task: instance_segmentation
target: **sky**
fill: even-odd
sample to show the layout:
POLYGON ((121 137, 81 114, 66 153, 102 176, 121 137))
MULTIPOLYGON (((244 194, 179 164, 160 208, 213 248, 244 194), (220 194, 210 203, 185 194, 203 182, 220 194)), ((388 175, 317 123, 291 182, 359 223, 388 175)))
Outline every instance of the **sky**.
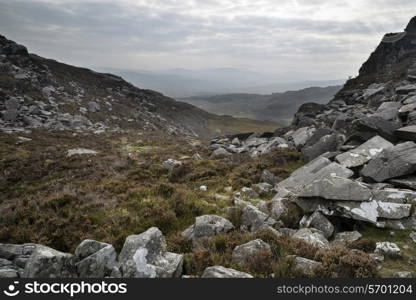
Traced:
POLYGON ((338 79, 356 75, 359 68, 379 43, 384 33, 402 31, 412 16, 416 15, 414 0, 206 0, 0 0, 0 34, 28 47, 30 52, 78 66, 135 70, 164 70, 177 68, 194 69, 219 68, 235 68, 264 73, 275 73, 307 79, 338 79))

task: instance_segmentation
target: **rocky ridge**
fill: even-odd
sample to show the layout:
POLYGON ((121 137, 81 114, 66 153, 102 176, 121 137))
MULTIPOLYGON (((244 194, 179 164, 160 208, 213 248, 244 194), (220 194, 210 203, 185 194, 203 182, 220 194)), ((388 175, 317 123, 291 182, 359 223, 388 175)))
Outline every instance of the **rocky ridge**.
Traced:
POLYGON ((8 132, 41 129, 54 131, 71 130, 85 130, 92 131, 98 134, 108 131, 139 130, 160 130, 175 135, 184 135, 194 137, 203 137, 212 136, 217 128, 211 128, 213 123, 218 124, 234 121, 239 122, 255 122, 249 126, 272 126, 270 124, 249 120, 234 119, 230 120, 206 112, 189 104, 178 102, 157 92, 138 88, 125 81, 120 77, 110 74, 98 73, 87 69, 75 67, 29 53, 26 48, 0 35, 0 130, 8 132))

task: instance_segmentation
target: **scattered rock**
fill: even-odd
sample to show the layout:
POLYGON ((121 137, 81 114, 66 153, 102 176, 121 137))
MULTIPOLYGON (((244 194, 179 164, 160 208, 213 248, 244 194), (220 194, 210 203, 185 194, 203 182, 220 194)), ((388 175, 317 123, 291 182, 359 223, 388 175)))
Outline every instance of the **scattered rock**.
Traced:
POLYGON ((362 235, 357 231, 350 231, 348 232, 340 232, 336 234, 332 242, 334 244, 348 244, 356 241, 360 239, 361 239, 362 235))
POLYGON ((376 244, 376 248, 375 253, 382 254, 389 257, 394 258, 398 258, 402 257, 402 254, 400 249, 397 244, 389 242, 377 242, 376 244))
POLYGON ((241 192, 242 196, 250 199, 258 199, 260 197, 259 194, 258 194, 251 188, 243 187, 241 190, 241 192))
POLYGON ((81 148, 76 148, 78 149, 71 149, 67 151, 67 156, 70 157, 76 155, 94 155, 98 153, 98 152, 93 150, 81 148))
POLYGON ((160 230, 156 227, 152 227, 142 234, 128 236, 121 251, 118 259, 121 266, 121 270, 123 277, 150 278, 178 278, 182 275, 183 255, 167 252, 165 239, 160 230))
POLYGON ((221 266, 212 266, 214 267, 209 267, 205 269, 201 277, 204 278, 253 278, 253 276, 247 273, 241 272, 230 268, 226 268, 221 266))
POLYGON ((261 182, 264 182, 269 184, 273 186, 275 186, 277 183, 277 178, 274 174, 267 170, 263 170, 262 174, 261 175, 261 179, 260 177, 261 182))
POLYGON ((182 234, 183 237, 196 241, 201 238, 210 237, 220 234, 227 233, 233 230, 234 228, 233 224, 228 220, 224 218, 214 215, 203 215, 205 216, 200 216, 196 218, 195 223, 185 230, 182 234))
POLYGON ((291 237, 304 241, 306 243, 319 248, 327 248, 329 247, 329 243, 328 241, 322 233, 318 230, 313 230, 308 228, 304 228, 299 230, 291 237))
POLYGON ((304 217, 300 222, 300 226, 304 228, 309 228, 311 227, 320 230, 326 238, 327 238, 331 237, 334 231, 334 227, 330 221, 321 213, 319 211, 315 211, 312 215, 308 216, 304 216, 304 217))
POLYGON ((182 162, 174 159, 169 159, 165 161, 164 160, 163 164, 162 164, 164 168, 170 171, 174 171, 173 170, 182 166, 182 162))
POLYGON ((271 250, 270 245, 266 243, 260 239, 257 239, 236 247, 233 251, 232 255, 232 259, 233 263, 240 265, 244 265, 250 262, 255 254, 260 252, 267 253, 271 255, 271 250))
POLYGON ((388 179, 394 178, 414 173, 416 170, 416 144, 413 142, 406 142, 383 150, 380 154, 370 161, 363 169, 361 173, 362 176, 376 182, 382 182, 388 179))
POLYGON ((322 264, 322 263, 312 260, 297 256, 289 256, 289 258, 293 260, 292 265, 292 267, 295 272, 300 274, 304 276, 313 276, 315 273, 316 269, 323 265, 322 264))
POLYGON ((79 262, 76 263, 77 272, 80 278, 103 278, 111 275, 113 268, 117 266, 117 254, 113 246, 109 244, 96 241, 92 240, 85 240, 75 249, 75 256, 79 262))
POLYGON ((28 260, 23 273, 23 278, 72 278, 77 277, 73 254, 63 253, 48 247, 41 245, 37 245, 35 249, 28 260))
POLYGON ((376 136, 371 139, 358 147, 354 149, 336 156, 336 160, 342 165, 348 168, 358 167, 363 165, 376 156, 383 150, 387 148, 393 147, 393 144, 387 141, 379 136, 376 136))

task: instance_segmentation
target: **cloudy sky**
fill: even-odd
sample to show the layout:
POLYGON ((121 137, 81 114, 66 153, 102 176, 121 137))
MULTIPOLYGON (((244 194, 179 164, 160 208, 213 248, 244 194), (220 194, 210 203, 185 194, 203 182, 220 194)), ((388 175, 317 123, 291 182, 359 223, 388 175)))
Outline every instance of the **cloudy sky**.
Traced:
POLYGON ((97 68, 139 69, 156 70, 179 68, 199 69, 223 67, 284 74, 297 74, 304 79, 337 79, 356 74, 359 67, 378 44, 384 33, 402 31, 409 20, 416 12, 413 0, 216 0, 0 0, 0 34, 27 46, 31 52, 72 64, 97 68))

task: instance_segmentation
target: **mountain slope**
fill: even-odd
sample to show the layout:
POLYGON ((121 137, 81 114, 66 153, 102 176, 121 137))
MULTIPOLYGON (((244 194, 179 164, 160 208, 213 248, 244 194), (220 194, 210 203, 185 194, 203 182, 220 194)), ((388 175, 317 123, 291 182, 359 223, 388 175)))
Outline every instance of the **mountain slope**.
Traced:
MULTIPOLYGON (((233 128, 224 128, 221 123, 221 131, 216 125, 219 117, 206 112, 189 104, 178 102, 154 91, 140 89, 128 83, 120 77, 109 74, 102 74, 87 69, 75 67, 28 53, 26 48, 0 36, 0 113, 0 127, 6 129, 40 128, 51 130, 81 129, 106 130, 134 129, 151 130, 161 130, 176 134, 182 134, 194 136, 204 136, 233 131, 233 128)), ((262 129, 272 129, 277 124, 266 123, 255 124, 262 129)), ((234 120, 244 125, 246 120, 234 120)))
POLYGON ((180 100, 191 104, 215 114, 225 113, 237 117, 243 117, 261 120, 268 120, 283 123, 289 123, 293 115, 300 106, 304 103, 313 101, 322 104, 326 104, 341 88, 341 86, 330 86, 325 88, 317 87, 312 87, 296 91, 290 91, 282 93, 276 93, 269 95, 247 94, 230 94, 213 96, 184 98, 180 100))

